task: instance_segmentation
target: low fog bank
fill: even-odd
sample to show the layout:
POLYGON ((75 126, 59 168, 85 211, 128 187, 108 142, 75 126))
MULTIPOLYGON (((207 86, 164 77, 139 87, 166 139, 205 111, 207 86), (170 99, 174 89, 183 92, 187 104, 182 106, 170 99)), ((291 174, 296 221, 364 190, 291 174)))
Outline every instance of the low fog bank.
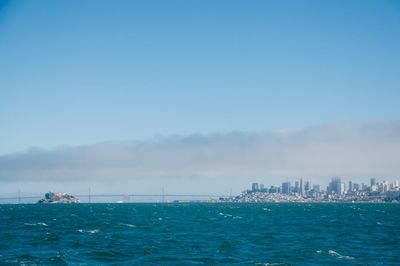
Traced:
POLYGON ((121 191, 125 184, 130 183, 137 188, 154 191, 169 185, 173 191, 220 191, 225 184, 225 191, 234 186, 235 190, 253 180, 270 185, 297 178, 301 176, 314 182, 325 184, 330 177, 335 176, 350 177, 354 180, 367 182, 369 177, 374 176, 389 179, 400 176, 400 121, 390 122, 360 123, 342 123, 300 130, 283 130, 271 132, 234 132, 226 134, 178 136, 165 136, 142 141, 109 142, 73 147, 66 147, 49 150, 35 148, 22 152, 0 156, 0 182, 9 186, 13 183, 50 184, 79 184, 119 184, 117 190, 121 191))

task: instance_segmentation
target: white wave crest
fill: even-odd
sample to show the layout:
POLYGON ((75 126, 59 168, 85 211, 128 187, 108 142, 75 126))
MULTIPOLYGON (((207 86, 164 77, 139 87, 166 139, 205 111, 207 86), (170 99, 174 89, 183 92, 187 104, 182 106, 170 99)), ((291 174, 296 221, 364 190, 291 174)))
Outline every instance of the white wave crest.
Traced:
POLYGON ((340 259, 347 259, 351 260, 355 258, 354 257, 343 255, 342 255, 337 252, 333 250, 329 250, 328 253, 332 256, 334 256, 340 259))
POLYGON ((99 232, 99 230, 97 229, 92 230, 88 230, 78 229, 77 231, 81 233, 87 233, 94 234, 99 232))
POLYGON ((120 224, 131 228, 133 228, 137 226, 133 224, 128 224, 122 223, 120 224))

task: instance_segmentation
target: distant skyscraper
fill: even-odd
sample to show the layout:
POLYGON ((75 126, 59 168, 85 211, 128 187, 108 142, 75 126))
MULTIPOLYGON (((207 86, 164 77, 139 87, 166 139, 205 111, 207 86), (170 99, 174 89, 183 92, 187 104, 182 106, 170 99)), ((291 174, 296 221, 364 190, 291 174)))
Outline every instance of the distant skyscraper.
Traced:
POLYGON ((279 188, 275 186, 271 186, 269 190, 269 193, 279 193, 280 188, 279 190, 279 188))
POLYGON ((389 189, 389 183, 387 181, 383 181, 382 183, 382 187, 381 192, 386 193, 389 189))
POLYGON ((282 183, 282 193, 285 194, 290 194, 291 192, 291 186, 290 182, 286 182, 282 183))
POLYGON ((335 177, 334 179, 333 177, 328 187, 328 191, 332 193, 332 192, 337 194, 339 195, 344 193, 344 183, 341 182, 341 178, 339 177, 335 177))
POLYGON ((366 184, 362 183, 361 186, 361 190, 365 191, 369 188, 368 187, 366 184))
POLYGON ((302 195, 304 194, 304 189, 303 180, 301 177, 300 180, 299 194, 302 195))
POLYGON ((253 183, 252 186, 252 191, 255 192, 259 190, 259 184, 257 183, 253 183))
POLYGON ((353 183, 352 181, 349 181, 349 184, 348 191, 351 192, 354 190, 353 183))
POLYGON ((294 190, 295 193, 299 193, 300 190, 299 185, 299 181, 295 181, 295 185, 294 190))
POLYGON ((376 178, 371 178, 370 181, 370 185, 371 187, 375 185, 376 185, 376 178))
POLYGON ((340 181, 339 188, 337 194, 341 195, 345 193, 345 183, 341 182, 340 181))
POLYGON ((311 189, 311 182, 310 181, 306 181, 304 186, 304 190, 305 194, 309 194, 308 193, 311 189))
POLYGON ((320 186, 318 184, 314 184, 313 187, 314 192, 315 192, 319 193, 320 191, 320 186))

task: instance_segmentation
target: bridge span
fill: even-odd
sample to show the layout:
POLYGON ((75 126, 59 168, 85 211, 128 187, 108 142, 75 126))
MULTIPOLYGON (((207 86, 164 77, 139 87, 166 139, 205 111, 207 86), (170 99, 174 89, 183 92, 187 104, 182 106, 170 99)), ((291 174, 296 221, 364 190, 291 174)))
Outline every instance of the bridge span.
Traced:
MULTIPOLYGON (((84 194, 72 195, 81 200, 82 203, 103 202, 168 202, 178 200, 185 201, 196 200, 217 199, 223 197, 225 198, 232 197, 227 195, 209 194, 150 194, 132 193, 127 194, 84 194)), ((42 195, 32 195, 26 196, 20 195, 22 196, 0 196, 0 203, 33 203, 44 197, 42 195)))

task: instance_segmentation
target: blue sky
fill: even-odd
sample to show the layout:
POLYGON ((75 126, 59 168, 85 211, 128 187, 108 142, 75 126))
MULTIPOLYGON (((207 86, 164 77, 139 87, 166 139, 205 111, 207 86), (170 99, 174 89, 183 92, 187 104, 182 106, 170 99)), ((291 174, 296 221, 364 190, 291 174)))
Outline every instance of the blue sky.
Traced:
POLYGON ((76 145, 112 140, 141 139, 156 135, 273 130, 283 128, 301 128, 346 120, 390 120, 399 118, 400 108, 400 1, 394 1, 1 1, 0 9, 0 154, 23 150, 32 146, 48 148, 63 144, 76 145))
POLYGON ((188 191, 218 193, 232 187, 236 194, 254 180, 270 185, 302 176, 316 182, 325 182, 335 175, 353 178, 360 183, 373 176, 391 179, 398 178, 400 142, 400 1, 126 1, 0 1, 0 180, 3 193, 20 189, 27 191, 66 190, 66 181, 71 180, 68 191, 78 193, 77 189, 97 186, 107 192, 115 184, 115 192, 122 192, 128 187, 151 193, 162 187, 172 187, 177 192, 188 191))

